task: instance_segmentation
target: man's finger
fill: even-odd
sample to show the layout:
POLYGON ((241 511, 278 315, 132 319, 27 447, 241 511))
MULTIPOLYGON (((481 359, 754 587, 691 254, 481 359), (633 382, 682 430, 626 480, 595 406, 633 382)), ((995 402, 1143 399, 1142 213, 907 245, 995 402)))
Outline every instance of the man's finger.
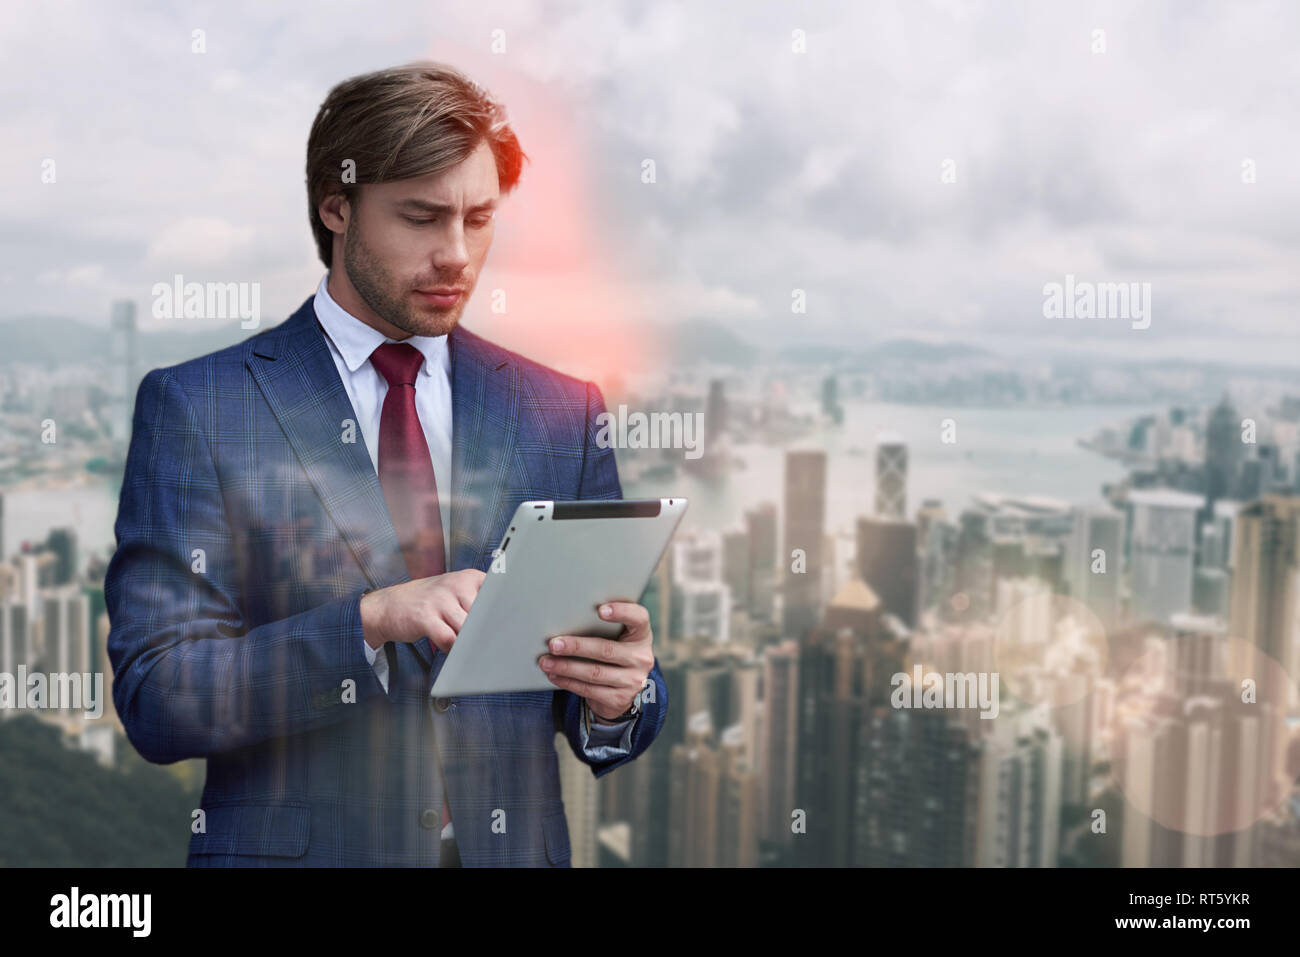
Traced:
POLYGON ((458 576, 452 590, 460 605, 465 611, 469 610, 480 589, 485 576, 480 571, 479 576, 458 576))
POLYGON ((577 679, 560 676, 550 676, 550 680, 558 687, 571 692, 583 698, 587 699, 589 707, 594 703, 602 710, 609 712, 620 712, 626 709, 617 707, 618 696, 610 694, 609 689, 601 687, 596 687, 577 679))
POLYGON ((444 652, 449 652, 457 637, 456 633, 445 621, 437 620, 431 625, 428 637, 433 645, 444 652))
POLYGON ((584 659, 563 658, 545 654, 539 661, 539 666, 550 675, 559 675, 580 680, 593 687, 608 688, 623 688, 628 685, 628 669, 615 664, 595 662, 584 659))
POLYGON ((634 652, 620 644, 618 640, 584 636, 562 635, 549 639, 548 648, 553 655, 569 657, 585 658, 597 661, 625 664, 632 664, 634 660, 634 652))
MULTIPOLYGON (((650 622, 648 609, 641 605, 634 602, 610 601, 598 606, 598 612, 601 618, 607 621, 620 622, 626 624, 629 632, 639 632, 648 629, 650 622)), ((627 637, 626 632, 623 637, 627 637)))
POLYGON ((468 616, 467 610, 459 604, 450 604, 443 612, 444 621, 451 626, 454 631, 458 634, 468 616))

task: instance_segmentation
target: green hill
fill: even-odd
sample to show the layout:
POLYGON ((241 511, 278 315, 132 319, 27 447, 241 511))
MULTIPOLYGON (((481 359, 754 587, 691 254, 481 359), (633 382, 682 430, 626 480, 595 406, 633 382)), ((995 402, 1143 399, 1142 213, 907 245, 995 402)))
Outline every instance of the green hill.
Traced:
POLYGON ((200 804, 200 789, 188 790, 175 775, 159 766, 129 760, 124 771, 102 767, 92 755, 65 746, 60 730, 28 714, 0 721, 0 863, 0 867, 184 867, 186 859, 191 813, 200 804))

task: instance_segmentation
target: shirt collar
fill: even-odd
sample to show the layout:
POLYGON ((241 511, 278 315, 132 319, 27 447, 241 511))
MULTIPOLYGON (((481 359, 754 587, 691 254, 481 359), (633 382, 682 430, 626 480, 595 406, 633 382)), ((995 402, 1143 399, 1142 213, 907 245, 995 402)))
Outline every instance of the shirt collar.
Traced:
POLYGON ((375 348, 384 343, 400 341, 411 344, 422 353, 425 359, 420 374, 432 375, 436 368, 449 375, 450 365, 447 335, 433 336, 412 335, 402 340, 392 339, 350 314, 330 296, 327 286, 329 275, 328 271, 320 282, 314 300, 315 312, 325 332, 338 350, 350 372, 355 373, 359 367, 368 361, 375 348))

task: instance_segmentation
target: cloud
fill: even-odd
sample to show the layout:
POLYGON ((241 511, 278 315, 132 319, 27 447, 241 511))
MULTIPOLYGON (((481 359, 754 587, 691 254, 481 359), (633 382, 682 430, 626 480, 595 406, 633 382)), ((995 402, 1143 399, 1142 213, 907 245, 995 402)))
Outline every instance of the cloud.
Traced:
POLYGON ((811 333, 854 344, 899 333, 1057 338, 1041 321, 1041 285, 1064 274, 1158 280, 1166 308, 1161 348, 1174 348, 1179 328, 1235 339, 1284 330, 1300 291, 1294 263, 1300 240, 1300 180, 1290 174, 1300 143, 1294 112, 1293 50, 1300 12, 1293 4, 928 3, 696 4, 482 2, 470 5, 389 4, 379 19, 362 4, 323 1, 294 17, 252 2, 231 2, 198 19, 162 6, 142 8, 128 23, 97 3, 74 4, 54 34, 35 5, 5 7, 0 28, 21 39, 0 67, 8 88, 27 91, 0 104, 0 136, 19 147, 0 154, 0 176, 13 189, 0 216, 0 249, 16 281, 6 284, 5 312, 67 312, 106 321, 111 298, 144 295, 159 273, 212 271, 262 282, 264 312, 286 314, 309 294, 318 271, 307 226, 302 154, 312 115, 329 86, 354 73, 423 57, 450 60, 503 97, 534 158, 498 244, 502 269, 564 273, 563 289, 595 287, 616 276, 632 291, 655 290, 656 318, 739 316, 793 340, 811 333), (802 325, 788 320, 790 289, 807 288, 811 310, 802 325), (57 159, 58 183, 40 183, 40 162, 57 159), (206 30, 207 54, 190 53, 190 30, 206 30), (656 160, 658 183, 640 183, 640 162, 656 160), (81 283, 22 280, 77 273, 81 283), (795 29, 805 31, 807 53, 791 50, 795 29), (1095 29, 1105 29, 1106 52, 1092 52, 1095 29), (953 160, 956 182, 943 182, 944 160, 953 160))
POLYGON ((210 268, 230 264, 238 252, 246 248, 253 240, 256 231, 250 226, 238 226, 219 218, 195 216, 178 220, 163 227, 146 249, 146 262, 170 268, 210 268))

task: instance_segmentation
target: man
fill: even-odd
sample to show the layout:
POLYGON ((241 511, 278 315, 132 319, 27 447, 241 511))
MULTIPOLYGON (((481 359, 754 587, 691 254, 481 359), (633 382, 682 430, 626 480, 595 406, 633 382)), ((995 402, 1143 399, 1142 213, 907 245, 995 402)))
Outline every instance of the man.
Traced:
POLYGON ((518 182, 524 156, 497 103, 457 71, 435 64, 418 64, 353 78, 332 90, 315 119, 307 149, 308 206, 319 254, 328 271, 316 292, 285 322, 231 348, 147 374, 140 387, 106 586, 115 705, 133 745, 151 762, 205 757, 208 777, 188 848, 190 866, 398 865, 415 866, 569 865, 570 849, 554 742, 557 730, 597 777, 633 759, 649 746, 662 726, 668 702, 645 607, 610 601, 600 613, 626 627, 618 640, 561 636, 540 660, 556 691, 431 699, 431 687, 483 580, 508 520, 521 501, 622 498, 613 452, 594 441, 605 402, 596 384, 565 376, 489 342, 458 325, 490 247, 496 206, 518 182))

